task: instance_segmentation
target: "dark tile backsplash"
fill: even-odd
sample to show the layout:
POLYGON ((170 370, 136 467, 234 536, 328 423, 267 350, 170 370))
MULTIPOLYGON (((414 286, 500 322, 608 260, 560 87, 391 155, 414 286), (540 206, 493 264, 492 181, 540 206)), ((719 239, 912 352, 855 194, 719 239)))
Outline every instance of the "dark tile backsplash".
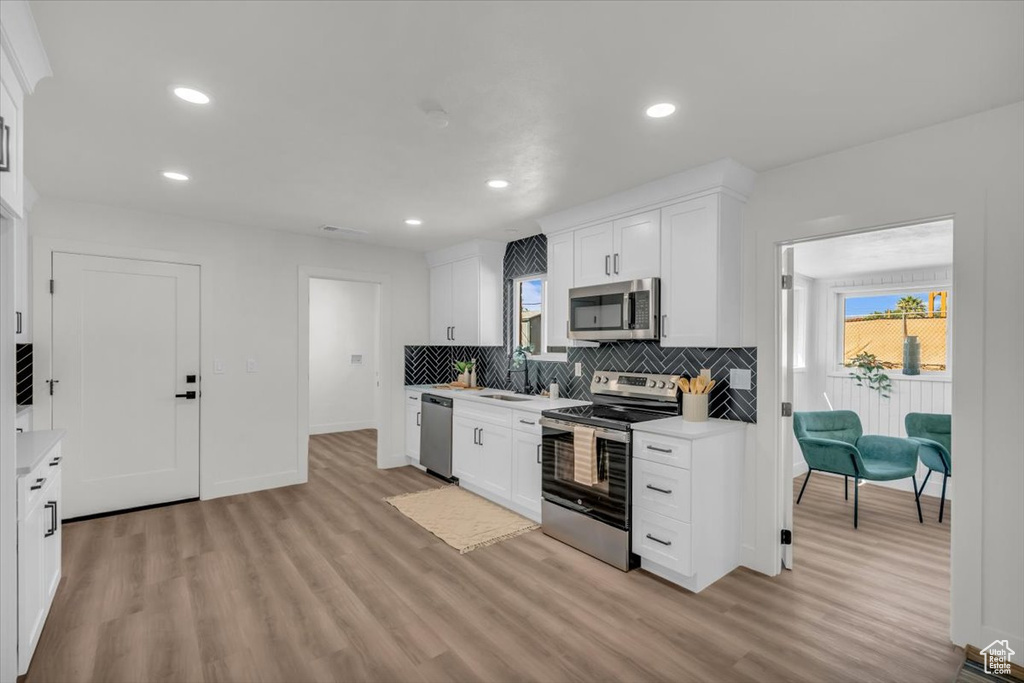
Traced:
POLYGON ((29 406, 33 404, 33 348, 31 343, 16 344, 16 398, 18 406, 29 406))
POLYGON ((444 383, 454 380, 457 374, 453 366, 455 360, 477 359, 477 378, 480 385, 495 388, 522 391, 548 386, 552 380, 558 380, 561 395, 580 400, 591 400, 590 379, 596 370, 626 371, 694 376, 703 368, 709 368, 716 383, 709 400, 709 416, 716 418, 756 422, 756 348, 662 348, 657 341, 608 343, 595 348, 568 348, 568 362, 528 362, 528 377, 508 371, 508 355, 502 347, 426 346, 405 346, 405 385, 444 383), (752 387, 750 391, 732 389, 729 385, 729 372, 731 368, 751 369, 752 373, 752 387), (582 377, 575 377, 573 370, 577 362, 582 363, 582 377))
POLYGON ((446 383, 456 379, 454 360, 465 361, 477 358, 477 384, 488 387, 534 393, 557 379, 562 396, 582 400, 591 400, 590 379, 596 370, 625 371, 693 376, 703 368, 709 368, 716 383, 709 400, 709 416, 756 423, 756 348, 662 348, 657 341, 608 343, 598 347, 568 348, 568 362, 529 362, 526 373, 508 371, 513 332, 511 311, 513 299, 513 279, 547 272, 547 238, 541 234, 507 243, 504 261, 504 347, 430 346, 405 346, 405 385, 446 383), (729 387, 729 368, 751 369, 752 373, 752 390, 735 390, 729 387), (575 377, 573 370, 577 362, 582 363, 582 377, 575 377))

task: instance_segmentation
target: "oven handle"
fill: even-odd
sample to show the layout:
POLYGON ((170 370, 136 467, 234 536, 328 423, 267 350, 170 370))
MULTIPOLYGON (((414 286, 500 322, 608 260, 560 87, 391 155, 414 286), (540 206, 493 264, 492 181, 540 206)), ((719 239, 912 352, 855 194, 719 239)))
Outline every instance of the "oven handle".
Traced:
POLYGON ((539 421, 541 426, 567 432, 573 432, 576 427, 584 427, 593 428, 597 438, 615 442, 629 444, 631 441, 631 436, 629 432, 593 427, 580 423, 576 423, 544 417, 541 417, 539 421))

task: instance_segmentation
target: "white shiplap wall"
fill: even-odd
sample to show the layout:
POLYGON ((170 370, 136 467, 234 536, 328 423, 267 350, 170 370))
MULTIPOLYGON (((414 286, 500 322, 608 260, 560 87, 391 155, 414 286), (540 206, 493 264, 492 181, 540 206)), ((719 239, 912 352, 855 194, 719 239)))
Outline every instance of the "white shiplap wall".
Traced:
MULTIPOLYGON (((834 280, 813 280, 810 284, 809 320, 814 329, 809 331, 808 376, 808 406, 794 405, 796 410, 822 410, 818 398, 825 391, 835 410, 851 410, 859 414, 865 434, 877 434, 898 437, 906 437, 904 418, 909 412, 952 413, 952 377, 933 378, 923 375, 912 378, 902 378, 897 372, 891 373, 892 390, 890 399, 882 398, 877 392, 856 385, 856 381, 832 365, 834 358, 832 351, 836 346, 835 291, 850 288, 886 287, 903 284, 927 287, 931 284, 949 286, 952 279, 951 267, 892 273, 880 273, 834 280)), ((941 478, 933 474, 924 495, 940 496, 941 492, 941 478)), ((794 474, 806 473, 806 466, 797 446, 794 456, 794 474)), ((877 483, 910 491, 910 480, 877 483)), ((923 480, 926 469, 919 465, 918 484, 923 480)), ((953 477, 946 493, 947 499, 952 498, 953 477)), ((951 297, 950 316, 955 305, 955 294, 951 297)))

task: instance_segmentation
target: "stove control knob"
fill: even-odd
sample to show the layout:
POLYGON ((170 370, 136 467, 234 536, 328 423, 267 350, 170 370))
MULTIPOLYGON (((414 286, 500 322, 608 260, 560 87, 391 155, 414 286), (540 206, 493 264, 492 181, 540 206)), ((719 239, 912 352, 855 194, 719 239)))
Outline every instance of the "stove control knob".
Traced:
POLYGON ((649 382, 648 386, 651 388, 655 388, 657 383, 656 382, 655 380, 649 380, 649 382))
POLYGON ((603 383, 608 384, 610 381, 610 377, 606 376, 604 376, 603 379, 603 383))
POLYGON ((665 381, 660 381, 658 386, 663 389, 664 388, 667 386, 665 381))

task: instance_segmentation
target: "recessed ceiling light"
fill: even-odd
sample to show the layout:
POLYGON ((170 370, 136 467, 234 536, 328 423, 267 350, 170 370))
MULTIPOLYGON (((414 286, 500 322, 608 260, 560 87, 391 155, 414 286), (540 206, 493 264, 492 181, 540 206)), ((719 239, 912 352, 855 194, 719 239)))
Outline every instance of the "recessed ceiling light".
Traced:
POLYGON ((490 188, 497 189, 503 189, 509 187, 509 182, 505 180, 499 179, 493 179, 486 182, 490 188))
POLYGON ((646 110, 646 116, 653 118, 662 118, 672 115, 676 109, 676 105, 669 103, 659 103, 650 106, 646 110))
POLYGON ((162 172, 163 177, 170 180, 179 181, 183 182, 189 180, 189 176, 179 172, 169 171, 162 172))
POLYGON ((422 224, 422 220, 415 218, 409 218, 405 220, 405 224, 412 226, 418 226, 422 224))
POLYGON ((191 88, 183 87, 175 87, 172 92, 181 99, 194 104, 208 104, 210 101, 210 97, 202 92, 191 88))

